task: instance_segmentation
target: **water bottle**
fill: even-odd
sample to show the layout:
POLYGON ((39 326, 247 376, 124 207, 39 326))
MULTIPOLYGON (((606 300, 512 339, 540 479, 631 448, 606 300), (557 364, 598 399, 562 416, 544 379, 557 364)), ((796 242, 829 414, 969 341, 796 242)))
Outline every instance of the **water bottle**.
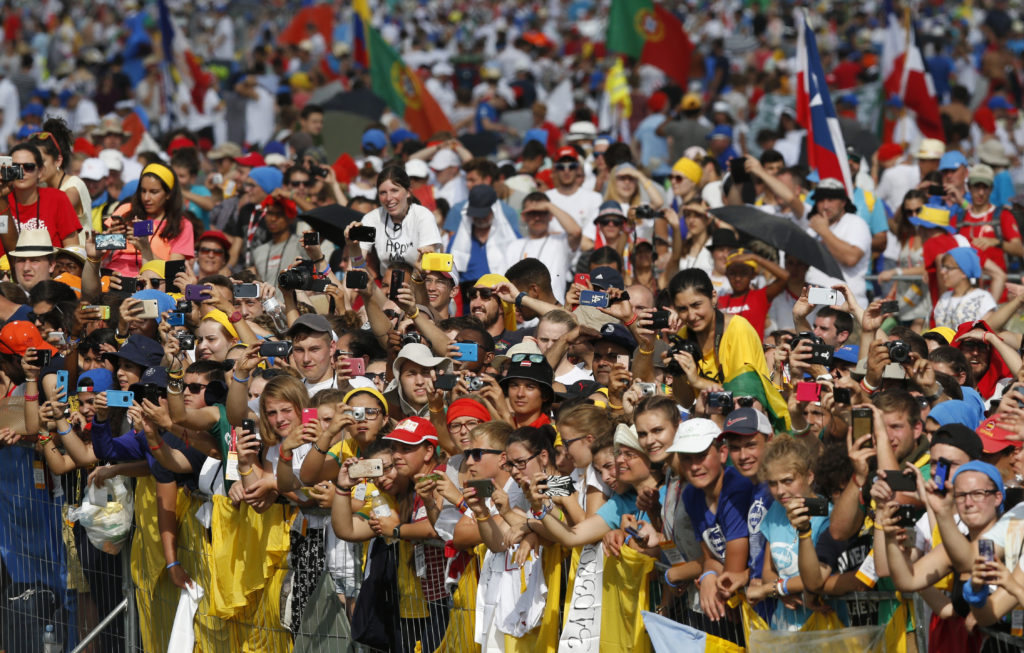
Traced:
POLYGON ((265 312, 273 319, 276 333, 285 333, 288 329, 288 325, 286 320, 284 306, 274 297, 270 297, 262 303, 265 312))
POLYGON ((63 646, 58 637, 52 624, 46 624, 45 631, 43 637, 43 653, 63 653, 63 646))
POLYGON ((383 519, 391 516, 392 512, 390 507, 380 494, 379 490, 373 490, 371 493, 371 512, 379 519, 383 519))

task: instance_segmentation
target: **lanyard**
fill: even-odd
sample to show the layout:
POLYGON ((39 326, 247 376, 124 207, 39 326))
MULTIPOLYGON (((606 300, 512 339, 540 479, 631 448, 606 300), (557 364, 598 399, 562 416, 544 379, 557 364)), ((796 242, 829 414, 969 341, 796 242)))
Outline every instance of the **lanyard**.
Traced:
MULTIPOLYGON (((20 218, 19 203, 12 192, 8 197, 9 204, 14 207, 16 231, 20 234, 21 223, 20 218)), ((37 200, 36 205, 37 209, 36 220, 36 224, 40 224, 40 208, 42 195, 37 188, 37 200)))

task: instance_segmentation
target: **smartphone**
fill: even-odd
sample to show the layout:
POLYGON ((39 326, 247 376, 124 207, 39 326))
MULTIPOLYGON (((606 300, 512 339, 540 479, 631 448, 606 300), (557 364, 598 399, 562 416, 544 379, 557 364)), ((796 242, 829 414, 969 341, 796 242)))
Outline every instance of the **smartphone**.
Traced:
POLYGON ((170 326, 185 326, 185 317, 184 313, 178 312, 171 312, 167 318, 167 324, 170 326))
POLYGON ((132 277, 119 277, 121 289, 117 292, 128 294, 133 294, 139 290, 139 282, 138 278, 132 277))
POLYGON ((354 226, 349 232, 349 239, 352 240, 362 242, 374 242, 376 239, 376 228, 368 226, 354 226))
POLYGON ((250 433, 256 433, 256 424, 255 420, 249 419, 244 419, 241 425, 241 429, 250 433))
POLYGON ((885 470, 885 481, 894 492, 915 492, 917 488, 915 477, 908 474, 904 474, 899 470, 885 470))
POLYGON ((978 547, 979 555, 987 561, 991 562, 995 561, 995 545, 993 540, 989 539, 978 539, 978 547))
POLYGON ((591 278, 589 274, 579 273, 580 274, 575 274, 573 283, 584 287, 585 288, 590 288, 591 278))
POLYGON ((121 391, 109 390, 106 392, 107 398, 107 403, 108 407, 118 407, 131 408, 134 402, 134 392, 128 391, 121 391))
POLYGON ((603 292, 587 290, 583 290, 580 294, 580 305, 583 306, 604 307, 608 307, 608 295, 603 292))
POLYGON ((194 350, 196 343, 196 337, 194 334, 184 333, 180 333, 176 336, 182 350, 194 350))
POLYGON ((350 466, 348 470, 350 478, 376 478, 383 475, 383 464, 381 459, 367 459, 358 461, 350 466))
POLYGON ((127 248, 126 234, 103 233, 105 234, 95 234, 95 245, 96 249, 101 251, 106 250, 123 250, 127 248))
POLYGON ((944 196, 946 193, 945 188, 940 184, 930 184, 928 190, 929 196, 944 196))
POLYGON ((341 361, 348 363, 351 375, 354 376, 363 376, 365 373, 365 360, 360 357, 355 357, 351 358, 345 358, 341 361))
POLYGON ((458 376, 453 374, 442 374, 437 377, 434 383, 435 389, 441 389, 439 390, 449 391, 453 390, 458 380, 458 376))
POLYGON ((391 285, 390 283, 388 298, 393 301, 397 301, 397 295, 405 280, 405 272, 402 270, 393 270, 391 277, 391 285))
POLYGON ((573 485, 571 476, 548 476, 546 480, 546 489, 541 492, 548 496, 569 496, 572 492, 573 485))
MULTIPOLYGON (((873 433, 873 412, 868 408, 856 408, 852 410, 852 417, 853 439, 855 441, 863 435, 873 433)), ((868 442, 866 446, 871 446, 868 442)))
POLYGON ((186 268, 186 261, 182 260, 165 261, 165 279, 168 292, 175 292, 180 293, 183 291, 173 283, 178 273, 184 272, 186 268))
POLYGON ((849 405, 851 402, 851 391, 847 388, 841 388, 835 387, 832 392, 834 403, 849 405))
POLYGON ((627 370, 631 369, 630 368, 630 360, 629 355, 616 355, 616 365, 623 367, 627 370))
POLYGON ((745 167, 745 158, 741 157, 737 157, 730 160, 729 163, 730 172, 732 180, 737 184, 742 184, 750 181, 750 176, 745 167))
POLYGON ((57 381, 55 389, 56 397, 60 400, 66 400, 69 382, 69 374, 67 370, 57 370, 57 381))
POLYGON ((932 472, 932 477, 938 490, 943 493, 947 491, 948 486, 951 463, 948 459, 943 458, 939 458, 934 465, 932 472))
POLYGON ((433 253, 425 253, 422 259, 422 266, 423 270, 428 271, 450 272, 453 268, 453 257, 451 254, 433 253))
POLYGON ((292 350, 292 343, 288 341, 264 341, 260 347, 260 356, 265 357, 285 357, 289 356, 292 350))
POLYGON ((898 301, 894 300, 885 301, 880 304, 879 308, 880 314, 893 314, 897 313, 899 309, 899 305, 898 301))
POLYGON ((808 302, 812 305, 826 305, 831 306, 839 304, 839 291, 830 288, 812 287, 808 289, 808 302))
POLYGON ((670 320, 670 312, 667 310, 657 310, 652 313, 651 317, 652 323, 650 327, 652 330, 656 331, 669 328, 670 320))
POLYGON ((475 489, 476 491, 476 496, 482 499, 491 497, 495 487, 493 481, 489 479, 483 479, 479 480, 470 480, 466 481, 466 485, 475 489))
POLYGON ((369 276, 367 272, 363 270, 354 269, 346 272, 345 277, 345 284, 346 288, 355 289, 365 289, 369 283, 369 276))
POLYGON ((137 313, 135 317, 139 319, 159 319, 159 310, 158 301, 154 299, 147 299, 145 300, 140 300, 142 309, 141 312, 137 313))
POLYGON ((302 242, 303 246, 318 246, 320 243, 320 234, 316 232, 308 232, 303 234, 302 242))
POLYGON ((195 284, 188 284, 185 289, 185 298, 190 301, 201 302, 210 299, 209 289, 205 285, 195 284))
POLYGON ((914 506, 908 505, 900 505, 897 509, 895 513, 898 525, 904 528, 910 528, 914 526, 918 520, 919 514, 918 510, 914 506))
POLYGON ((100 313, 100 319, 106 320, 110 320, 110 306, 96 305, 86 305, 83 309, 90 311, 94 311, 98 310, 100 313))
POLYGON ((318 409, 314 408, 305 408, 302 412, 301 420, 302 424, 304 424, 316 421, 318 418, 318 409))
POLYGON ((253 283, 234 284, 232 288, 234 298, 259 298, 259 288, 257 284, 253 283))
POLYGON ((67 342, 66 338, 63 332, 59 331, 49 331, 46 336, 46 341, 57 346, 65 346, 67 342))
POLYGON ((828 516, 828 500, 823 497, 808 497, 803 501, 808 510, 807 515, 811 517, 818 516, 828 516))
POLYGON ((52 359, 52 351, 45 349, 37 349, 31 364, 36 367, 44 367, 50 363, 52 359))
POLYGON ((822 386, 816 383, 810 382, 798 382, 796 388, 796 397, 798 401, 809 402, 819 402, 820 400, 822 386))
POLYGON ((154 220, 144 220, 133 223, 133 235, 136 237, 150 236, 154 234, 154 220))
POLYGON ((478 361, 478 343, 472 343, 456 342, 455 345, 459 351, 459 357, 457 360, 461 362, 474 362, 478 361))

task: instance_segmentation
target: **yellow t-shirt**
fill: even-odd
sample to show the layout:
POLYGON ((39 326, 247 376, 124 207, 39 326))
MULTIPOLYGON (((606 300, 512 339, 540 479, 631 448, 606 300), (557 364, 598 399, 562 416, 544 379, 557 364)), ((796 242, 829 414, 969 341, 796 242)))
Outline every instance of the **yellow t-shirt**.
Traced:
MULTIPOLYGON (((749 364, 766 378, 770 378, 761 340, 753 326, 741 315, 733 315, 727 322, 721 341, 718 359, 721 364, 724 376, 719 382, 723 382, 739 373, 744 365, 749 364)), ((699 362, 699 367, 704 376, 714 379, 719 378, 714 352, 714 340, 710 339, 702 361, 699 362)), ((684 327, 676 334, 683 339, 687 337, 688 327, 684 327)))
POLYGON ((340 465, 349 458, 356 457, 360 455, 359 445, 354 438, 348 437, 337 443, 329 449, 327 455, 332 456, 340 465))

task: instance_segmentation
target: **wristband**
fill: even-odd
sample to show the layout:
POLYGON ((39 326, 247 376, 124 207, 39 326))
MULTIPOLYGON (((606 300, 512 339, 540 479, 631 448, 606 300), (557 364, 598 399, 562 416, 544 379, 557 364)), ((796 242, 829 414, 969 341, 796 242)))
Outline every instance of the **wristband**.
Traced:
POLYGON ((418 306, 415 307, 416 311, 411 315, 407 315, 408 319, 414 320, 415 318, 419 316, 420 312, 418 306))
POLYGON ((53 437, 52 434, 45 434, 47 435, 42 435, 37 438, 37 443, 42 444, 44 444, 52 440, 53 437))
POLYGON ((521 291, 516 297, 514 301, 515 308, 522 309, 522 302, 523 298, 527 296, 526 292, 521 291))
POLYGON ((102 260, 102 255, 101 257, 97 257, 95 258, 91 257, 87 257, 88 262, 95 264, 99 264, 102 260))
POLYGON ((488 514, 487 516, 480 518, 482 517, 476 516, 474 513, 474 517, 477 522, 484 522, 490 519, 492 515, 488 514))
POLYGON ((180 380, 183 379, 184 373, 184 369, 179 369, 175 370, 168 370, 167 374, 170 379, 180 380))
POLYGON ((612 409, 613 410, 620 410, 624 409, 622 405, 615 405, 609 401, 608 404, 608 408, 612 409))
POLYGON ((62 431, 58 430, 57 435, 63 436, 68 434, 72 431, 72 427, 69 423, 68 429, 64 431, 62 431))
POLYGON ((812 533, 812 529, 809 528, 803 531, 799 532, 798 533, 798 539, 808 539, 810 538, 812 533))
POLYGON ((283 461, 290 462, 293 460, 294 454, 291 455, 287 457, 286 458, 283 452, 279 455, 279 459, 283 461))
POLYGON ((719 573, 713 570, 708 570, 710 571, 706 571, 700 575, 697 582, 698 587, 708 575, 713 575, 717 576, 719 573))
POLYGON ((233 371, 232 376, 232 380, 238 383, 248 383, 251 377, 252 376, 244 378, 246 379, 241 379, 236 376, 233 371))
POLYGON ((655 350, 653 348, 650 350, 646 350, 639 346, 638 351, 639 353, 645 355, 649 355, 653 354, 655 350))
POLYGON ((25 394, 24 399, 26 402, 37 401, 39 397, 38 393, 33 395, 26 395, 25 394))
POLYGON ((456 508, 461 512, 465 513, 469 509, 468 505, 464 499, 463 499, 457 504, 456 508))
POLYGON ((992 591, 988 584, 984 585, 978 590, 973 590, 973 583, 969 581, 963 584, 962 595, 966 602, 973 607, 980 607, 985 604, 992 591))
POLYGON ((638 319, 639 317, 639 313, 635 312, 634 312, 630 320, 624 323, 623 322, 624 326, 628 327, 635 323, 638 319))
POLYGON ((663 576, 665 583, 669 586, 673 588, 677 589, 683 586, 683 584, 676 584, 669 580, 668 573, 669 569, 666 569, 663 576))
POLYGON ((874 394, 878 391, 878 388, 872 386, 866 381, 866 377, 860 381, 860 385, 863 390, 870 396, 874 394))
POLYGON ((175 561, 166 565, 165 570, 169 569, 175 566, 180 566, 180 561, 175 561))
POLYGON ((252 474, 254 470, 252 466, 250 466, 249 470, 246 472, 242 472, 239 468, 239 475, 240 477, 244 477, 252 474))
POLYGON ((318 446, 317 442, 313 442, 312 444, 312 448, 321 454, 326 455, 328 452, 322 449, 318 446))
POLYGON ((159 450, 162 446, 163 443, 162 440, 158 444, 149 447, 151 451, 155 451, 159 450))
POLYGON ((311 263, 316 264, 324 261, 326 257, 322 256, 320 258, 313 260, 310 261, 311 263))

